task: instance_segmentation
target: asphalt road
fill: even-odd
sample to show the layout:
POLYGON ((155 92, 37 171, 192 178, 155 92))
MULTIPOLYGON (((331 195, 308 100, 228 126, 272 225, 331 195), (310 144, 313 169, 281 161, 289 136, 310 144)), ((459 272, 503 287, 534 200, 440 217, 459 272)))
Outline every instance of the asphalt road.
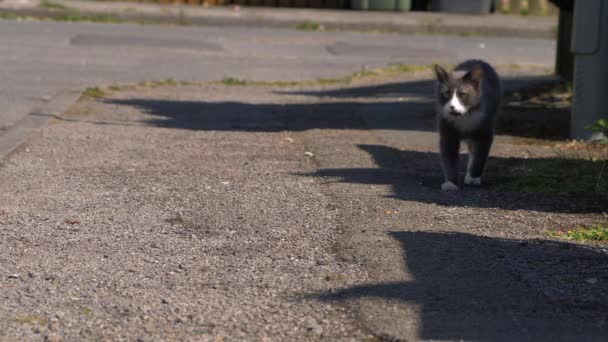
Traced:
POLYGON ((424 35, 405 35, 340 32, 316 32, 276 29, 147 26, 120 24, 67 23, 0 20, 0 132, 0 137, 30 113, 44 111, 54 99, 71 92, 72 96, 52 108, 59 111, 77 96, 77 92, 89 86, 172 78, 177 80, 204 81, 232 77, 261 80, 299 80, 338 76, 354 72, 366 67, 377 67, 392 63, 427 64, 432 61, 452 63, 468 58, 483 58, 497 64, 529 64, 550 66, 554 60, 554 41, 529 39, 424 35))
MULTIPOLYGON (((571 340, 602 341, 606 333, 605 251, 547 238, 548 231, 603 221, 605 204, 556 196, 497 192, 481 188, 453 194, 441 194, 432 117, 427 117, 431 71, 425 75, 332 89, 321 87, 276 90, 259 87, 203 86, 127 89, 101 101, 86 97, 3 161, 0 189, 0 217, 5 248, 0 248, 1 315, 0 332, 21 340, 66 340, 114 338, 172 340, 182 339, 287 340, 363 340, 372 336, 388 340, 571 340)), ((264 80, 294 80, 336 76, 389 63, 453 63, 466 58, 483 58, 495 64, 553 64, 553 41, 468 37, 377 35, 359 33, 213 28, 185 28, 0 21, 0 113, 5 130, 0 136, 0 155, 3 137, 42 110, 62 110, 55 100, 88 86, 171 78, 196 81, 213 80, 228 76, 264 80)), ((542 146, 514 147, 497 138, 494 163, 507 160, 532 161, 548 150, 542 146)), ((529 75, 525 68, 514 68, 509 84, 529 75)))
MULTIPOLYGON (((444 193, 439 190, 441 178, 432 119, 386 87, 398 83, 401 91, 415 92, 424 82, 411 73, 378 81, 328 90, 327 86, 282 88, 209 84, 201 86, 132 87, 100 99, 85 97, 0 162, 0 340, 35 341, 127 340, 139 341, 606 341, 608 304, 608 256, 604 247, 569 242, 548 236, 550 231, 605 221, 606 201, 553 195, 495 191, 487 187, 464 187, 462 192, 444 193), (371 131, 361 122, 371 116, 384 116, 389 107, 399 107, 408 121, 393 120, 371 131), (389 142, 379 129, 401 130, 402 140, 389 142)), ((486 174, 489 185, 507 165, 534 165, 540 156, 556 152, 542 145, 509 145, 498 139, 486 174)))

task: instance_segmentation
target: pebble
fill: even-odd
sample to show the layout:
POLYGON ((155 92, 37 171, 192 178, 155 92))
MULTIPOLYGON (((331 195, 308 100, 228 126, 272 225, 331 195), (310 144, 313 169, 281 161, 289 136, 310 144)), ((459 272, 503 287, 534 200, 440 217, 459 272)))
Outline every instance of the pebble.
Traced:
POLYGON ((46 338, 46 341, 51 342, 58 342, 62 341, 62 337, 60 334, 56 333, 49 333, 46 338))
POLYGON ((592 285, 596 283, 597 283, 597 278, 589 278, 585 280, 587 283, 592 285))
POLYGON ((311 332, 316 335, 322 335, 323 333, 323 328, 317 321, 313 319, 309 319, 306 326, 307 330, 311 332))

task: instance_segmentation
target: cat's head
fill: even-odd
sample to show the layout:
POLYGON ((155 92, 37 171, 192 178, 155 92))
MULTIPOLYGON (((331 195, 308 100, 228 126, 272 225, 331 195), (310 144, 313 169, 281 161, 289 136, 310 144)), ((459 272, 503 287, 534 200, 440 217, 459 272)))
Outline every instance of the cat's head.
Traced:
POLYGON ((481 98, 480 84, 483 75, 483 71, 480 65, 475 65, 460 78, 456 78, 453 74, 448 72, 439 65, 434 65, 434 69, 438 80, 437 89, 437 100, 442 110, 443 116, 458 116, 465 115, 478 108, 481 98))

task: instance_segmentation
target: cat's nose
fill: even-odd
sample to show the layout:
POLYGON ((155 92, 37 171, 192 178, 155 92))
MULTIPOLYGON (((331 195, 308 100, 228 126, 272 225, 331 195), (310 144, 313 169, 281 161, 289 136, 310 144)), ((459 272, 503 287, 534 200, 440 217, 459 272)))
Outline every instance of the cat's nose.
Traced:
POLYGON ((454 107, 456 106, 450 105, 450 109, 451 111, 455 111, 456 108, 454 107))

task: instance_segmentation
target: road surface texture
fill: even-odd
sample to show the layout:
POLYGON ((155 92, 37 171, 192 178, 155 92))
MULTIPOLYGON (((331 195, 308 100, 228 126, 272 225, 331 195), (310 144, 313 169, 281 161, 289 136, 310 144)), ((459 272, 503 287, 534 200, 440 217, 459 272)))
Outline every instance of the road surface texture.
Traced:
POLYGON ((554 41, 545 39, 499 38, 476 36, 404 35, 343 32, 312 32, 278 29, 223 27, 188 27, 144 26, 125 24, 58 23, 48 22, 0 20, 0 135, 0 155, 7 152, 40 121, 26 115, 33 113, 58 113, 75 100, 84 88, 94 86, 170 79, 185 81, 208 81, 231 77, 255 80, 301 80, 336 77, 393 63, 428 64, 432 61, 444 62, 452 64, 467 58, 483 58, 499 64, 540 65, 550 67, 554 61, 554 41))
POLYGON ((436 12, 409 11, 405 12, 375 11, 363 11, 246 6, 193 6, 188 4, 146 3, 139 2, 55 0, 51 3, 38 0, 0 0, 0 11, 14 15, 44 18, 60 18, 70 14, 74 17, 93 16, 103 16, 106 20, 172 24, 177 25, 265 27, 279 27, 293 29, 306 23, 315 24, 320 28, 334 30, 378 31, 396 33, 405 33, 475 35, 483 35, 554 39, 557 26, 557 16, 523 16, 495 14, 491 15, 472 15, 436 12))
MULTIPOLYGON (((495 192, 485 187, 447 194, 439 191, 440 180, 430 108, 431 73, 423 72, 344 87, 285 88, 213 85, 126 88, 99 99, 83 98, 0 162, 0 339, 15 340, 314 340, 364 340, 603 341, 608 335, 606 324, 608 309, 608 255, 605 247, 550 240, 546 230, 606 220, 605 201, 545 195, 495 192)), ((512 145, 509 137, 500 137, 490 162, 488 180, 498 171, 491 167, 501 158, 536 158, 548 154, 546 147, 512 145)))

